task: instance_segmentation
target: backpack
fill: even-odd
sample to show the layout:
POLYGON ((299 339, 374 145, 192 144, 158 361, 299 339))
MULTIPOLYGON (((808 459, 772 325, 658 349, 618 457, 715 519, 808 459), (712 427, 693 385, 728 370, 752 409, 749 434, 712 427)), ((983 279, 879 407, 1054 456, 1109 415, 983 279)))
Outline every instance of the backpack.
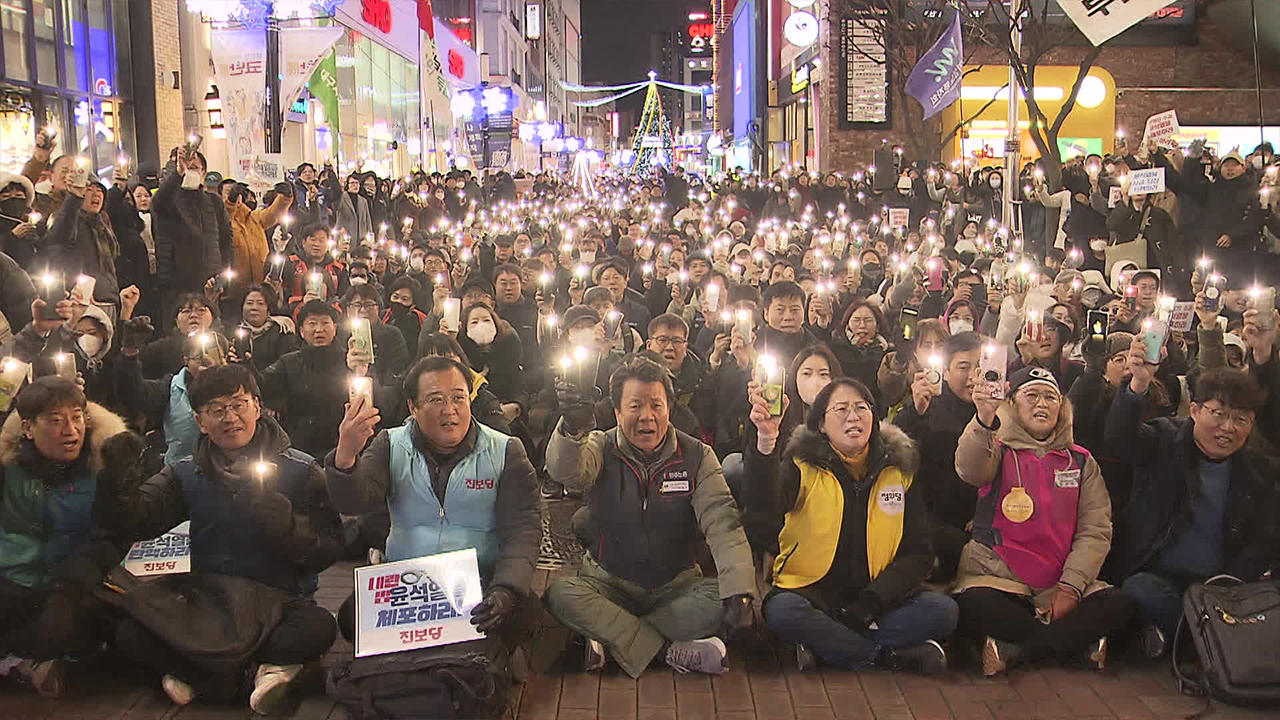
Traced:
POLYGON ((1280 646, 1280 587, 1273 581, 1246 583, 1229 576, 1218 576, 1200 584, 1193 584, 1186 591, 1183 602, 1184 613, 1174 640, 1172 663, 1181 691, 1187 694, 1204 696, 1234 705, 1280 704, 1280 664, 1276 660, 1276 648, 1280 646), (1187 635, 1194 646, 1201 668, 1200 677, 1187 677, 1180 666, 1183 660, 1180 646, 1187 635), (1223 584, 1224 578, 1236 584, 1223 584))
POLYGON ((395 653, 350 659, 334 667, 327 676, 327 693, 355 720, 420 718, 440 719, 499 718, 506 709, 512 678, 508 649, 496 636, 466 642, 395 653))

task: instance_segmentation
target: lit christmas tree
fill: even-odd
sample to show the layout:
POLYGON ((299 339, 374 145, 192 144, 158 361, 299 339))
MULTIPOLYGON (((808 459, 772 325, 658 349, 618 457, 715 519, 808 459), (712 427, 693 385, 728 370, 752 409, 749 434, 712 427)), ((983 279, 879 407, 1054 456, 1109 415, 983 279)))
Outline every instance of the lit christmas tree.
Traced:
POLYGON ((672 134, 670 121, 663 112, 661 98, 657 90, 656 72, 650 70, 648 88, 636 134, 633 142, 634 172, 641 176, 649 174, 655 165, 666 165, 673 161, 674 155, 674 139, 672 134))

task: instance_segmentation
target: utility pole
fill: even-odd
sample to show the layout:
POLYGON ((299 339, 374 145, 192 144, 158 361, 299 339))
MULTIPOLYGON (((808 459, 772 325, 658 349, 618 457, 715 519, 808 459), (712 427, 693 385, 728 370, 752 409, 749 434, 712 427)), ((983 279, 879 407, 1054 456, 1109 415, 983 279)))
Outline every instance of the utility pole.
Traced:
POLYGON ((1025 0, 1013 0, 1010 10, 1010 35, 1012 52, 1009 63, 1008 76, 1007 130, 1004 149, 1004 176, 1002 184, 1002 224, 1007 227, 1016 235, 1020 235, 1021 225, 1014 216, 1015 212, 1014 193, 1020 168, 1019 99, 1019 89, 1018 78, 1014 63, 1020 61, 1022 36, 1021 25, 1021 17, 1025 0))
POLYGON ((267 135, 266 151, 270 153, 280 153, 282 149, 283 113, 280 104, 281 88, 279 24, 275 14, 275 2, 268 4, 266 11, 266 89, 265 104, 267 135))

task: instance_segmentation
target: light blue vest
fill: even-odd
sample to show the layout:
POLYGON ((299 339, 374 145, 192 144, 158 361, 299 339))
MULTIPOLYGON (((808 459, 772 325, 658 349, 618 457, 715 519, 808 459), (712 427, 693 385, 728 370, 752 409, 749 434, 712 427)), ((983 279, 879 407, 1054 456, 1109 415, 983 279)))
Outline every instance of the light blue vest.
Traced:
POLYGON ((386 547, 387 560, 396 561, 473 547, 477 550, 479 568, 482 576, 490 577, 497 560, 498 549, 494 530, 499 479, 504 469, 506 450, 510 437, 476 422, 477 434, 474 449, 456 465, 450 474, 443 508, 433 490, 430 464, 414 445, 408 424, 389 431, 390 451, 390 488, 388 503, 391 519, 391 528, 386 547))
POLYGON ((163 426, 167 447, 164 460, 166 464, 173 464, 184 458, 192 455, 201 432, 195 420, 192 407, 189 400, 186 383, 188 372, 183 370, 173 376, 170 387, 170 396, 163 422, 163 426))

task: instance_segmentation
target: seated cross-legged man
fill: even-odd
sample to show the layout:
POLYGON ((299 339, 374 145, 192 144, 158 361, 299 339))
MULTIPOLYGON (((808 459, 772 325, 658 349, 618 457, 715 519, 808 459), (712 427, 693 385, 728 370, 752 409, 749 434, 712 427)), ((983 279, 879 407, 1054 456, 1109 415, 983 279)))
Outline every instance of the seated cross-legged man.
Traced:
POLYGON ((669 372, 652 360, 637 357, 615 370, 608 384, 618 426, 608 431, 595 430, 593 398, 583 397, 571 383, 558 381, 564 416, 549 439, 547 473, 571 491, 585 493, 592 520, 586 533, 592 538, 577 576, 558 580, 546 590, 544 600, 553 617, 587 638, 587 670, 601 669, 609 656, 630 676, 639 677, 655 657, 680 670, 717 674, 726 671, 726 646, 717 633, 735 631, 750 624, 755 588, 751 556, 737 510, 713 451, 700 441, 673 428, 669 418, 674 392, 669 372), (701 534, 709 545, 718 573, 717 579, 703 578, 695 560, 701 534))
POLYGON ((201 432, 193 454, 146 478, 140 460, 131 473, 109 479, 119 499, 114 531, 132 541, 156 537, 189 519, 192 573, 163 578, 180 598, 223 597, 226 602, 190 618, 191 627, 160 628, 142 612, 120 621, 115 642, 123 654, 162 673, 162 687, 174 702, 183 706, 199 695, 211 700, 230 701, 255 663, 249 706, 260 714, 273 714, 287 705, 290 685, 305 663, 318 660, 334 641, 336 630, 332 615, 313 601, 319 574, 339 557, 343 539, 340 518, 330 503, 322 467, 312 457, 291 447, 289 437, 276 421, 262 413, 257 383, 244 365, 224 365, 206 369, 191 382, 187 394, 201 432), (235 636, 251 624, 262 626, 243 663, 221 658, 211 662, 213 650, 200 642, 207 632, 230 623, 235 636))

